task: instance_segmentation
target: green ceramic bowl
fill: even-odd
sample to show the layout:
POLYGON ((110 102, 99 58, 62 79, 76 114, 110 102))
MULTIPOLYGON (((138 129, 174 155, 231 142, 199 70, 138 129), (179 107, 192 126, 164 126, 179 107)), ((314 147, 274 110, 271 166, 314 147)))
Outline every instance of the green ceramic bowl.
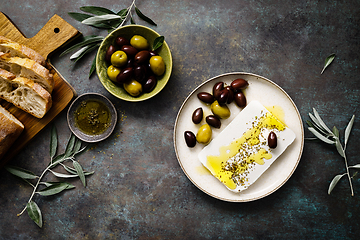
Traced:
POLYGON ((108 48, 110 44, 116 46, 115 41, 116 37, 122 36, 130 40, 133 35, 140 35, 146 38, 151 46, 156 38, 160 36, 157 32, 147 27, 139 25, 128 25, 117 29, 110 33, 104 40, 101 44, 98 51, 96 58, 96 68, 97 74, 103 86, 113 95, 121 99, 126 101, 130 101, 134 102, 141 101, 148 99, 154 96, 160 92, 164 88, 168 81, 170 77, 172 69, 172 58, 170 50, 165 40, 163 44, 160 48, 156 50, 163 59, 166 67, 165 72, 162 76, 158 77, 158 82, 155 88, 149 93, 142 93, 139 97, 134 97, 127 93, 122 86, 118 85, 114 83, 108 78, 107 73, 107 69, 109 65, 105 60, 105 55, 108 48))

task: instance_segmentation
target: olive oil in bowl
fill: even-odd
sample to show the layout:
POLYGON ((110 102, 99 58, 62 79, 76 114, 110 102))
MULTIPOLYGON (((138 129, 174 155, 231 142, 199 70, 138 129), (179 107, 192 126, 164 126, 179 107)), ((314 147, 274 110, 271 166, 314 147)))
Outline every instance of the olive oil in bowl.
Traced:
POLYGON ((102 102, 98 100, 88 99, 90 100, 82 101, 74 113, 75 115, 75 123, 78 128, 83 132, 87 134, 93 135, 97 135, 103 133, 111 124, 111 117, 109 108, 102 102))
POLYGON ((116 110, 114 106, 109 99, 102 95, 97 93, 88 93, 82 95, 75 99, 69 108, 67 116, 70 129, 76 137, 86 142, 98 142, 103 140, 107 138, 113 131, 117 122, 117 115, 116 110))

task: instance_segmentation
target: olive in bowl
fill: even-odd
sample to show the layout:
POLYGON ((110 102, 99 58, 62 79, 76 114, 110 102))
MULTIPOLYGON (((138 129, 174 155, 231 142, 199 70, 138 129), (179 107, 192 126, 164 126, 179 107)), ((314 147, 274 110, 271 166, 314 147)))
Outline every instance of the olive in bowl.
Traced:
MULTIPOLYGON (((100 81, 107 91, 122 100, 134 102, 146 100, 158 94, 166 85, 170 77, 172 70, 172 56, 169 47, 165 40, 160 48, 156 49, 155 54, 152 50, 153 44, 155 39, 161 35, 147 27, 139 25, 128 25, 119 28, 110 33, 103 41, 100 46, 96 58, 96 70, 100 81), (108 51, 111 45, 116 46, 117 50, 125 52, 128 57, 128 62, 121 69, 118 77, 110 79, 107 71, 112 64, 107 59, 109 54, 108 51), (136 66, 140 63, 142 64, 145 59, 150 61, 151 57, 160 56, 163 60, 165 69, 161 75, 155 75, 156 81, 156 85, 154 79, 140 73, 145 71, 139 68, 137 71, 136 66), (143 89, 142 89, 140 94, 129 94, 124 87, 127 71, 123 72, 125 68, 129 69, 130 66, 133 70, 132 79, 142 84, 143 89), (143 39, 138 40, 137 44, 131 43, 131 39, 135 36, 140 36, 147 40, 148 46, 140 41, 143 39), (137 53, 148 50, 150 52, 143 52, 136 56, 137 53), (134 46, 141 48, 137 50, 134 46), (120 47, 119 44, 123 44, 120 47)), ((128 85, 127 87, 133 86, 137 85, 128 85)), ((146 68, 150 69, 150 65, 146 68)))

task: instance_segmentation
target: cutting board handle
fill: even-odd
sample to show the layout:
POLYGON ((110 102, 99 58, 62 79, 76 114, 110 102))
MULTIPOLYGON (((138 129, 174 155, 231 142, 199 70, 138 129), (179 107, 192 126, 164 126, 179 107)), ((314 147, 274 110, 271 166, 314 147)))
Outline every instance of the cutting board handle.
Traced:
POLYGON ((36 49, 46 60, 48 57, 48 55, 68 41, 81 33, 59 16, 55 14, 44 26, 34 37, 30 38, 26 38, 18 28, 2 13, 0 15, 0 28, 6 28, 10 31, 3 31, 6 32, 5 37, 26 45, 31 48, 36 49))

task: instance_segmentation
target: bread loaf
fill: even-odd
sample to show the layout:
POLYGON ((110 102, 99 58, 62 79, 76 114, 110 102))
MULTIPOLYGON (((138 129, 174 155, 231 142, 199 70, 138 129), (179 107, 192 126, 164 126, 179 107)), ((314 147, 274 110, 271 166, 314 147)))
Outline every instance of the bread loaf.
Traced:
POLYGON ((29 58, 11 57, 9 53, 0 55, 0 68, 4 69, 14 74, 18 77, 24 77, 34 81, 35 83, 39 84, 44 88, 50 93, 52 93, 54 86, 54 82, 53 78, 48 69, 29 58))
POLYGON ((11 103, 21 109, 38 118, 42 118, 51 107, 52 103, 52 99, 50 93, 40 86, 40 85, 29 79, 21 77, 17 77, 13 74, 3 69, 0 69, 0 98, 1 98, 11 103))
POLYGON ((0 105, 0 159, 3 157, 6 152, 23 131, 24 127, 24 125, 9 112, 4 108, 0 105))
POLYGON ((0 52, 9 53, 12 57, 16 57, 29 58, 44 66, 45 66, 45 58, 34 50, 21 44, 15 42, 9 39, 2 36, 0 36, 0 52))

